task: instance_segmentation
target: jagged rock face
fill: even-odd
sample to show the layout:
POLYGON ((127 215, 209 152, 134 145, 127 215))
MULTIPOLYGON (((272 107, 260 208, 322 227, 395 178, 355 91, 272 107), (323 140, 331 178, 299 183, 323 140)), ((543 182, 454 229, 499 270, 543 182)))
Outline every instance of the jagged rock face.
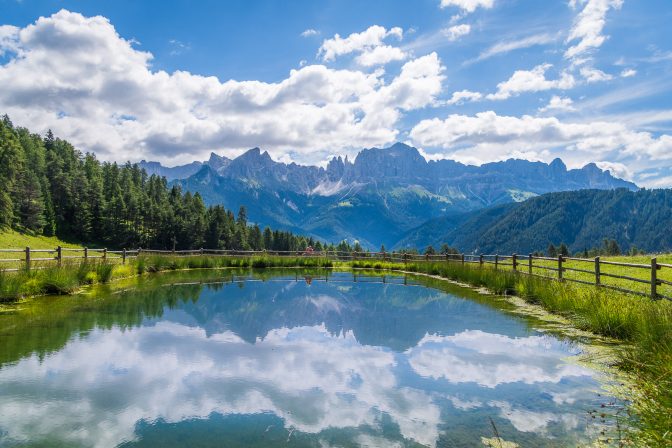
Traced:
POLYGON ((606 189, 625 188, 636 191, 636 185, 617 178, 591 163, 580 169, 569 170, 559 158, 549 164, 515 159, 476 166, 471 166, 450 160, 426 161, 417 149, 401 143, 397 143, 388 148, 374 148, 362 150, 352 163, 348 158, 334 157, 325 168, 275 162, 266 151, 254 147, 233 160, 213 154, 207 162, 197 162, 179 167, 166 168, 155 162, 142 162, 141 166, 151 174, 160 174, 192 191, 201 193, 208 204, 220 203, 235 210, 242 204, 248 207, 250 220, 261 224, 287 228, 334 241, 346 238, 359 240, 375 249, 382 243, 390 247, 407 231, 431 219, 453 213, 476 210, 493 205, 521 201, 544 193, 585 189, 606 189))
POLYGON ((207 163, 208 166, 218 173, 222 172, 231 164, 231 160, 225 157, 214 154, 216 153, 211 153, 210 157, 207 163))

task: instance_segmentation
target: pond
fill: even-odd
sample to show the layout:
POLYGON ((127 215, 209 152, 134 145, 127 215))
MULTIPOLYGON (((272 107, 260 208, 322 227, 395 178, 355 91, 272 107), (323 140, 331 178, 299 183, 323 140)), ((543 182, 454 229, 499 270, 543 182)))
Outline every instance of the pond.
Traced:
POLYGON ((340 447, 363 446, 483 447, 482 438, 500 437, 523 446, 573 446, 595 436, 602 428, 592 412, 608 402, 601 374, 575 361, 582 347, 571 340, 549 334, 536 322, 511 314, 488 298, 451 285, 438 289, 423 286, 424 279, 376 274, 272 272, 239 276, 222 271, 158 275, 135 282, 127 288, 99 288, 80 296, 39 298, 0 312, 0 446, 87 446, 340 447))

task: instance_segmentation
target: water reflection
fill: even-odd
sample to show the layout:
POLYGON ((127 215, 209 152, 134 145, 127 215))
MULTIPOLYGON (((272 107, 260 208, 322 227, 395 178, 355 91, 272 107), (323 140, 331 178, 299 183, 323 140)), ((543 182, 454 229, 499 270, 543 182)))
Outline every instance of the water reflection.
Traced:
MULTIPOLYGON (((577 348, 529 329, 524 322, 486 306, 432 289, 387 284, 303 282, 284 281, 199 287, 197 300, 170 300, 158 313, 149 313, 135 325, 95 326, 84 334, 74 334, 62 348, 45 356, 29 355, 0 368, 0 444, 41 443, 107 447, 122 444, 168 445, 178 434, 202 445, 281 446, 444 446, 477 444, 482 436, 492 437, 489 418, 493 419, 502 437, 526 445, 562 445, 586 435, 586 411, 597 403, 599 388, 592 371, 566 361, 577 348)), ((143 291, 127 293, 115 300, 143 301, 143 291)), ((98 314, 107 302, 103 302, 82 312, 98 314)), ((182 287, 170 287, 172 295, 182 287)), ((49 325, 39 329, 48 334, 49 325)))

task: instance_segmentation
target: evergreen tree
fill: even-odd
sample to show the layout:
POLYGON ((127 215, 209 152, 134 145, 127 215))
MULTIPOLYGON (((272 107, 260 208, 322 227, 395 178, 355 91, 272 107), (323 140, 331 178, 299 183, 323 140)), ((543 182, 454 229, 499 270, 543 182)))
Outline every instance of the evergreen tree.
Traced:
POLYGON ((558 256, 558 252, 554 244, 550 243, 547 250, 547 255, 550 257, 556 257, 558 256))
POLYGON ((564 256, 568 256, 569 255, 569 251, 568 248, 564 242, 559 246, 558 251, 558 255, 564 256))
POLYGON ((274 246, 273 239, 273 233, 269 227, 268 226, 264 228, 263 237, 263 245, 266 250, 272 250, 274 246))

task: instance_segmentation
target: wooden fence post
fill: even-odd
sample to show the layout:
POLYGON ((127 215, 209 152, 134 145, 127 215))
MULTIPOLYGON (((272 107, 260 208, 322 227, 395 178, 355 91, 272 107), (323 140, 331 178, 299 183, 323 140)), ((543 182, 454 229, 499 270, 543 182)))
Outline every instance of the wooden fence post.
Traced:
POLYGON ((515 254, 512 254, 512 267, 513 271, 517 271, 517 254, 513 253, 515 254))
POLYGON ((530 253, 528 256, 528 271, 531 276, 533 273, 533 254, 530 253))
POLYGON ((465 263, 465 255, 463 254, 461 254, 461 264, 464 265, 465 263))
POLYGON ((498 265, 499 257, 497 253, 495 256, 495 270, 499 269, 498 268, 498 265))
POLYGON ((127 255, 126 250, 127 249, 123 248, 122 253, 122 265, 125 265, 126 263, 126 257, 127 255))
POLYGON ((558 279, 559 281, 563 281, 563 257, 564 256, 560 255, 558 257, 558 279))
POLYGON ((657 275, 657 271, 659 267, 657 264, 657 258, 651 258, 651 300, 658 300, 657 288, 658 282, 657 275))
POLYGON ((31 254, 30 247, 27 246, 25 250, 25 258, 26 270, 29 271, 30 271, 31 267, 31 254))
POLYGON ((598 287, 601 283, 601 274, 600 257, 596 256, 594 261, 595 265, 595 283, 598 287))
POLYGON ((102 257, 103 260, 105 261, 107 258, 107 248, 103 248, 102 257))
POLYGON ((62 247, 58 245, 56 250, 57 252, 57 261, 59 268, 62 264, 62 247))
POLYGON ((84 259, 85 261, 88 260, 88 248, 86 247, 83 248, 84 254, 84 259))

